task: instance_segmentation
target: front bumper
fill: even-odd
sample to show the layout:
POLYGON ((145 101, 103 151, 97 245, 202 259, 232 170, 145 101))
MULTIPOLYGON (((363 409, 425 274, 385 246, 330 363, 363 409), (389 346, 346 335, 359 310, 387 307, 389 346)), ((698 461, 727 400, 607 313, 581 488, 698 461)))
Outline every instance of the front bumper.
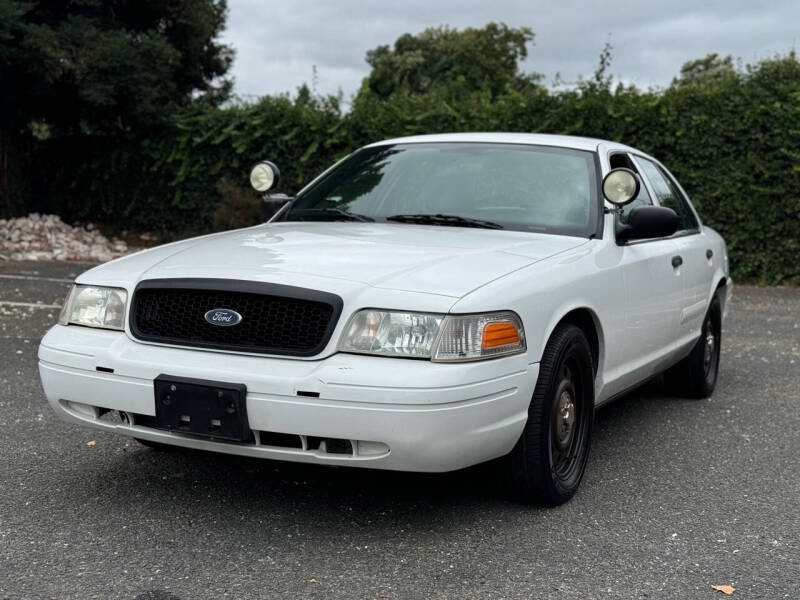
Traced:
POLYGON ((522 432, 538 372, 538 364, 528 364, 524 355, 471 363, 445 364, 424 361, 340 354, 314 361, 238 355, 142 344, 120 332, 56 325, 44 336, 39 349, 39 367, 43 386, 50 406, 65 420, 148 440, 192 448, 280 460, 398 470, 438 472, 458 469, 508 454, 522 432), (156 414, 153 380, 160 374, 245 384, 249 426, 257 434, 255 443, 228 443, 159 430, 136 423, 156 414), (321 439, 350 440, 353 453, 337 454, 310 442, 321 439), (274 437, 262 432, 293 435, 301 441, 298 448, 274 446, 274 437), (113 422, 99 417, 105 410, 120 411, 132 416, 128 422, 113 422))

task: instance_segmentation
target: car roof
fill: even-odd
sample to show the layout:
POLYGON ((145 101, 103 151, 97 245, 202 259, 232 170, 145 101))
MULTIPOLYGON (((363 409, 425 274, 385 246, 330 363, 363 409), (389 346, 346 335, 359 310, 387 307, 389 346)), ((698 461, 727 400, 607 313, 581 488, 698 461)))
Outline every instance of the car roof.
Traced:
POLYGON ((473 133, 442 133, 394 138, 370 144, 366 147, 397 144, 462 142, 485 143, 520 144, 552 146, 582 150, 597 151, 599 144, 606 144, 613 149, 640 152, 633 148, 619 143, 601 139, 573 136, 547 134, 492 132, 477 132, 473 133))

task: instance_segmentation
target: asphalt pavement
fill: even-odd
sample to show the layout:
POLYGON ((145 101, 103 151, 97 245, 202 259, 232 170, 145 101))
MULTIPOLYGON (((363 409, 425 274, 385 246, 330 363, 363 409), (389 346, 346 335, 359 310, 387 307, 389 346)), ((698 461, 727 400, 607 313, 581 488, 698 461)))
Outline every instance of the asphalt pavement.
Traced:
POLYGON ((36 354, 39 338, 56 319, 70 280, 87 265, 0 262, 0 598, 103 598, 153 600, 237 598, 347 598, 386 599, 555 598, 574 599, 641 598, 710 599, 727 597, 711 585, 732 585, 734 599, 799 598, 800 586, 800 289, 736 287, 730 319, 724 325, 720 380, 713 398, 699 401, 674 398, 653 383, 597 412, 591 460, 579 494, 566 505, 550 510, 511 503, 497 488, 491 465, 443 475, 421 475, 298 465, 196 452, 151 450, 126 438, 63 423, 50 411, 39 383, 36 354))

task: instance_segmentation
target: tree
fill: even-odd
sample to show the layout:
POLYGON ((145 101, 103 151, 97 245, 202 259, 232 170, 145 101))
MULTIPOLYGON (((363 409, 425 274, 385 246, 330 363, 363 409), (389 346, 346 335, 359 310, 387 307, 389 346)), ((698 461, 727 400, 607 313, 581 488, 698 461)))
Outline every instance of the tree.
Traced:
POLYGON ((416 35, 404 34, 395 41, 393 48, 383 45, 367 52, 366 61, 373 68, 362 85, 361 94, 369 94, 384 99, 400 95, 420 95, 435 91, 443 92, 447 97, 458 98, 476 91, 488 92, 493 97, 503 93, 508 88, 520 88, 540 80, 539 74, 521 74, 517 63, 527 57, 527 46, 533 42, 534 34, 529 27, 511 28, 504 24, 490 23, 482 28, 467 28, 460 31, 446 27, 430 28, 416 35))
POLYGON ((682 65, 680 74, 677 78, 673 79, 672 85, 677 86, 695 85, 696 86, 705 86, 717 84, 729 77, 736 75, 731 55, 721 57, 716 53, 711 53, 702 58, 686 62, 682 65))
MULTIPOLYGON (((217 40, 226 22, 226 0, 84 0, 71 2, 0 0, 0 137, 0 170, 5 163, 1 157, 11 155, 10 162, 19 164, 20 148, 32 143, 32 138, 63 138, 69 136, 109 136, 132 133, 158 126, 176 109, 199 95, 214 103, 222 101, 230 91, 230 82, 223 78, 232 61, 232 50, 217 40)), ((3 212, 9 212, 8 191, 1 189, 8 176, 0 171, 0 194, 4 196, 3 212)))

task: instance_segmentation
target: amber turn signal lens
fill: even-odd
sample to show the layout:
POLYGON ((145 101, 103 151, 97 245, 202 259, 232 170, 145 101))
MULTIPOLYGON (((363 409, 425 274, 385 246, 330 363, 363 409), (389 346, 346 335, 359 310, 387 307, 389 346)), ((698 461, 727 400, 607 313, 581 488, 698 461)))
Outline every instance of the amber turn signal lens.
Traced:
POLYGON ((482 347, 486 349, 506 345, 520 342, 519 333, 516 326, 509 322, 493 322, 488 324, 484 327, 482 339, 482 347))

